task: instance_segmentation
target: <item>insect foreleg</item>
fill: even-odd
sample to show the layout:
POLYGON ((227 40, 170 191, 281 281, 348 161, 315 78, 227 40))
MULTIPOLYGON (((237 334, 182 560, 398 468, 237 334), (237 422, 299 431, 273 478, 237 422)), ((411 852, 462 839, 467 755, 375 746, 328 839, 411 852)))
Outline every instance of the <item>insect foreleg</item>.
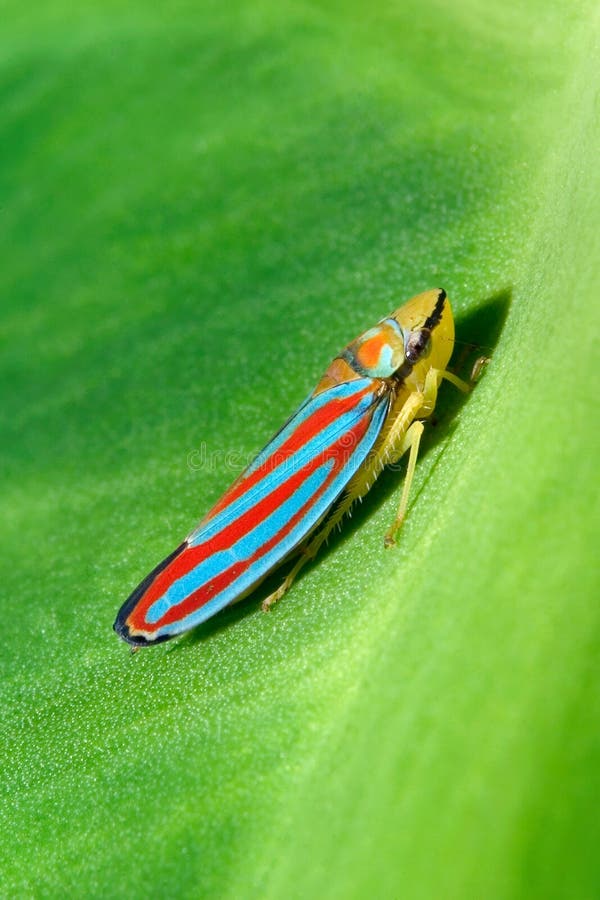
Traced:
POLYGON ((405 517, 421 439, 424 429, 423 423, 415 417, 424 418, 430 415, 436 405, 439 382, 444 379, 449 381, 462 391, 467 392, 471 389, 468 384, 449 371, 430 368, 426 375, 422 391, 414 393, 405 408, 410 407, 409 420, 415 419, 405 432, 392 426, 386 440, 386 446, 382 447, 382 454, 387 464, 394 464, 410 449, 408 464, 397 514, 392 524, 384 536, 384 546, 388 548, 395 545, 397 533, 402 525, 405 517))
POLYGON ((449 371, 431 368, 427 373, 422 390, 415 390, 404 403, 393 420, 376 454, 349 485, 346 495, 313 538, 309 540, 301 550, 298 559, 278 589, 265 598, 261 604, 263 611, 267 611, 284 596, 305 564, 315 556, 332 531, 344 517, 354 502, 366 493, 385 465, 396 463, 406 452, 410 451, 406 475, 397 514, 384 539, 385 547, 392 547, 395 543, 396 535, 405 518, 420 442, 424 427, 420 419, 429 416, 435 407, 439 382, 444 379, 449 381, 462 391, 470 391, 470 385, 449 371))
POLYGON ((423 422, 416 420, 408 429, 393 461, 397 461, 406 451, 410 449, 409 459, 400 501, 396 517, 384 537, 384 545, 387 549, 396 543, 396 535, 402 524, 406 514, 411 485, 413 479, 420 441, 424 428, 423 422))

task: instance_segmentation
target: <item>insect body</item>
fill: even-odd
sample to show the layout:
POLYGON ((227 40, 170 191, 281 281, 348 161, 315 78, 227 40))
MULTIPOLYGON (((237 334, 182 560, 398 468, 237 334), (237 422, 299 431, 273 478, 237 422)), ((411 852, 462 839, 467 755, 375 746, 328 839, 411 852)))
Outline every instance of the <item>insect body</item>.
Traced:
POLYGON ((408 468, 397 515, 385 537, 385 546, 392 546, 405 514, 424 422, 434 409, 439 383, 445 378, 464 391, 469 386, 446 369, 453 349, 454 323, 446 291, 438 289, 421 293, 353 341, 332 362, 316 388, 179 547, 164 560, 139 584, 119 611, 113 628, 125 641, 137 647, 159 643, 191 629, 227 606, 243 598, 285 559, 297 553, 298 559, 281 586, 262 603, 266 610, 284 594, 305 562, 313 556, 356 499, 363 496, 383 469, 409 451, 408 468))

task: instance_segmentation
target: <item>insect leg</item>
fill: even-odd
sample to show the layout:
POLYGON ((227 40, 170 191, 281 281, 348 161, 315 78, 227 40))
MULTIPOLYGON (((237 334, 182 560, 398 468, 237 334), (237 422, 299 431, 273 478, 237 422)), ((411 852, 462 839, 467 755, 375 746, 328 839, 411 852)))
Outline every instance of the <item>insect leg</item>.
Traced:
POLYGON ((320 531, 301 549, 298 559, 278 589, 265 598, 261 604, 263 611, 267 611, 284 596, 305 564, 315 556, 332 531, 344 517, 354 502, 366 493, 385 465, 397 462, 404 453, 410 450, 408 465, 397 515, 384 539, 385 547, 394 546, 396 535, 406 514, 411 484, 413 479, 421 436, 424 429, 423 423, 416 419, 417 414, 426 419, 435 406, 439 381, 444 378, 466 393, 470 389, 469 385, 457 376, 445 370, 429 369, 422 392, 416 390, 404 404, 391 426, 372 463, 364 467, 349 486, 346 496, 327 519, 320 531))
POLYGON ((478 381, 482 374, 485 368, 490 362, 490 358, 486 356, 481 356, 476 359, 472 369, 470 379, 472 383, 478 381))
MULTIPOLYGON (((434 370, 432 369, 428 375, 432 372, 435 373, 438 379, 444 379, 450 382, 457 388, 464 393, 468 393, 471 389, 471 385, 448 370, 434 370)), ((427 379, 426 382, 426 386, 425 393, 427 389, 427 379)))
POLYGON ((410 448, 409 459, 400 501, 396 517, 384 537, 384 546, 388 548, 395 545, 396 535, 402 524, 405 517, 408 504, 410 489, 414 475, 419 446, 424 427, 423 423, 417 419, 409 428, 395 456, 395 462, 410 448))
POLYGON ((430 370, 437 371, 438 377, 447 380, 460 390, 465 393, 469 392, 474 384, 478 381, 486 367, 490 363, 490 358, 486 356, 480 356, 474 362, 470 376, 469 382, 465 381, 447 370, 430 370))
POLYGON ((423 400, 423 395, 416 391, 403 406, 401 411, 393 422, 380 450, 370 458, 366 464, 358 471, 347 487, 346 493, 328 517, 319 531, 302 547, 299 557, 279 588, 262 601, 262 610, 267 611, 285 594, 304 565, 316 555, 322 545, 348 512, 354 502, 366 494, 386 464, 392 460, 395 446, 405 432, 407 425, 415 416, 423 400))
POLYGON ((329 532, 329 529, 323 529, 324 534, 322 538, 320 533, 304 548, 300 552, 300 556, 278 589, 273 592, 262 601, 261 607, 264 612, 269 611, 272 606, 280 600, 291 586, 299 572, 308 561, 313 558, 329 532), (322 539, 317 541, 318 537, 322 539))
POLYGON ((405 518, 411 486, 413 480, 420 441, 424 430, 423 423, 415 417, 425 418, 429 416, 436 405, 439 382, 443 379, 448 380, 463 392, 469 392, 470 386, 451 372, 432 368, 427 373, 422 392, 413 394, 413 402, 408 421, 414 420, 404 434, 401 430, 394 434, 394 427, 391 429, 386 442, 387 446, 381 449, 386 463, 394 464, 410 449, 408 464, 397 514, 392 524, 384 536, 384 546, 388 548, 395 545, 397 534, 405 518))
POLYGON ((330 534, 345 516, 357 496, 355 493, 349 493, 339 504, 327 519, 320 531, 310 540, 306 544, 300 551, 299 557, 279 588, 262 601, 261 607, 263 611, 267 611, 284 596, 305 564, 315 557, 319 550, 330 534))

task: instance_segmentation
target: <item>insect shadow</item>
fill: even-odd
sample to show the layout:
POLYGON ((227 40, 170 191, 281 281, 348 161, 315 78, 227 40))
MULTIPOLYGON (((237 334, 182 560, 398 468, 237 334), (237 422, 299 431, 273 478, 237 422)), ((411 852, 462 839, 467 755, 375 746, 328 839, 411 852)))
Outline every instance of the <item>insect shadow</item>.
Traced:
MULTIPOLYGON (((455 348, 449 369, 464 378, 468 378, 475 360, 482 356, 491 357, 500 337, 512 303, 512 288, 507 287, 485 299, 475 309, 457 315, 455 319, 456 335, 455 348)), ((308 562, 294 582, 294 587, 302 580, 303 576, 349 538, 372 515, 381 507, 391 494, 398 493, 405 472, 406 458, 394 467, 385 469, 361 502, 355 504, 350 515, 344 521, 340 530, 333 531, 315 559, 308 562)), ((248 595, 198 626, 169 647, 167 652, 203 641, 246 616, 279 586, 296 558, 294 553, 248 595)), ((450 435, 456 426, 456 417, 463 405, 469 401, 470 395, 465 395, 446 384, 440 392, 434 415, 429 418, 419 449, 419 459, 423 458, 450 435)), ((426 482, 411 496, 411 505, 415 503, 426 482)), ((435 464, 426 479, 434 476, 435 464)))

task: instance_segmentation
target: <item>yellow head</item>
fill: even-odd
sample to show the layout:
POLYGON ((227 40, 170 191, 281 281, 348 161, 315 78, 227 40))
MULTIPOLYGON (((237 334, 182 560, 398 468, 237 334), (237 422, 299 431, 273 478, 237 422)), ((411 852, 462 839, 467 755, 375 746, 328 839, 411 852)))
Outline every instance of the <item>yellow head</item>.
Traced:
POLYGON ((444 289, 432 289, 414 297, 393 313, 390 318, 397 322, 401 329, 405 338, 405 359, 415 367, 422 361, 428 368, 445 369, 451 357, 454 343, 454 323, 449 301, 444 289))
POLYGON ((423 382, 429 368, 445 370, 453 350, 454 334, 453 318, 446 292, 442 289, 432 289, 416 296, 354 340, 336 357, 319 383, 314 393, 318 393, 334 385, 362 377, 384 379, 395 378, 399 380, 409 379, 417 384, 423 382))
POLYGON ((453 350, 454 330, 453 319, 447 295, 443 289, 433 289, 416 296, 355 340, 340 355, 357 374, 375 378, 388 378, 398 374, 406 374, 422 363, 428 368, 445 369, 453 350))

